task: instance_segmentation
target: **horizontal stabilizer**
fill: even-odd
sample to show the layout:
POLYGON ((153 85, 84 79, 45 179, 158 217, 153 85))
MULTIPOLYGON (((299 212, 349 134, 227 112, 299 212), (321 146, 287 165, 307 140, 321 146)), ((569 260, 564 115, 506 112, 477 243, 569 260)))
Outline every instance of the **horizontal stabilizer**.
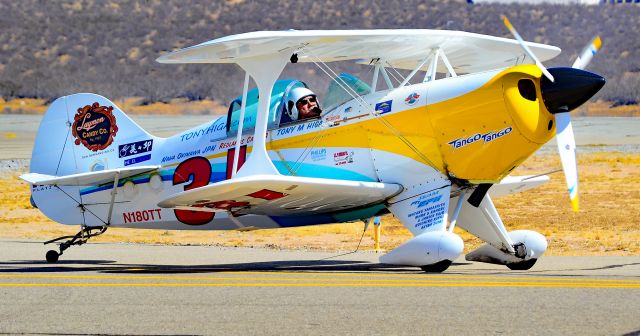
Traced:
POLYGON ((494 184, 489 190, 489 194, 493 197, 499 197, 514 193, 522 192, 541 185, 549 181, 549 176, 545 175, 531 175, 529 176, 508 176, 501 180, 499 184, 494 184))
POLYGON ((254 175, 223 181, 205 186, 174 194, 158 203, 159 207, 195 210, 199 207, 203 211, 230 211, 236 214, 248 214, 282 216, 302 214, 310 214, 344 210, 369 205, 380 203, 400 192, 403 187, 397 184, 388 184, 376 182, 367 182, 277 175, 254 175))
POLYGON ((112 182, 115 178, 116 174, 119 173, 119 179, 130 177, 135 175, 152 171, 161 167, 158 164, 153 166, 141 166, 122 168, 118 168, 106 170, 82 173, 63 176, 57 176, 35 173, 29 173, 21 175, 20 178, 34 185, 47 185, 70 186, 87 186, 98 185, 107 182, 112 182))

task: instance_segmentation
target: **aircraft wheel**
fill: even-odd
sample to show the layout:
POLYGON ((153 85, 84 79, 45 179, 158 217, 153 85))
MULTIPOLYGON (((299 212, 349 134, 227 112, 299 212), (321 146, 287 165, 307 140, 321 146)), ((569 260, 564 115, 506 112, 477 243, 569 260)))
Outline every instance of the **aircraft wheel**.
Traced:
POLYGON ((533 267, 537 260, 535 257, 531 259, 515 263, 508 264, 506 265, 509 269, 514 270, 528 270, 533 267))
POLYGON ((46 254, 46 258, 47 262, 52 263, 54 263, 58 261, 59 257, 60 254, 57 251, 53 250, 49 250, 46 254))
POLYGON ((445 271, 452 264, 452 260, 447 260, 445 259, 434 264, 421 266, 421 268, 424 272, 431 273, 441 273, 445 271))

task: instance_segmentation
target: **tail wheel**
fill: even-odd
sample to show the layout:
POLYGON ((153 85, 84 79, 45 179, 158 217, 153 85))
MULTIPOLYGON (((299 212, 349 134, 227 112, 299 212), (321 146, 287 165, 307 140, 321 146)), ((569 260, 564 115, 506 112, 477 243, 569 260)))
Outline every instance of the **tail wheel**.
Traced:
POLYGON ((528 270, 533 267, 537 260, 535 257, 531 259, 515 263, 511 263, 506 265, 509 269, 514 270, 528 270))
POLYGON ((46 258, 47 262, 52 263, 54 263, 58 261, 59 257, 60 254, 57 251, 53 250, 49 250, 46 254, 46 258))
POLYGON ((448 269, 452 262, 451 260, 446 260, 446 259, 441 261, 434 264, 421 266, 422 270, 428 273, 441 273, 448 269))

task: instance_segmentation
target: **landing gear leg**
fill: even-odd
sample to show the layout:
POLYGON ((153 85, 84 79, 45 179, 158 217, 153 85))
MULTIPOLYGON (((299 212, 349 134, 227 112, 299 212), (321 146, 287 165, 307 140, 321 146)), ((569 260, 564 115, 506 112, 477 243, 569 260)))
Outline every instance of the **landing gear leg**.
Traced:
POLYGON ((59 252, 54 250, 49 250, 46 254, 46 260, 50 263, 54 263, 58 261, 60 255, 62 255, 65 250, 74 245, 81 245, 87 242, 91 238, 102 234, 107 230, 107 226, 102 226, 98 227, 83 227, 76 235, 72 236, 64 236, 60 237, 44 242, 45 245, 56 242, 65 239, 67 240, 63 242, 59 245, 59 252))

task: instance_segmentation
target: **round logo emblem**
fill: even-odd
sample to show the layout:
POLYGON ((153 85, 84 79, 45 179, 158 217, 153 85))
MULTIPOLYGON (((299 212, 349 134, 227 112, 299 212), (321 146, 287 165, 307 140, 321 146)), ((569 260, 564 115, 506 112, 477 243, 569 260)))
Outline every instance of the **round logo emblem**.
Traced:
POLYGON ((77 145, 83 144, 88 149, 94 152, 108 148, 112 143, 118 129, 112 106, 101 106, 96 102, 91 105, 87 105, 78 109, 74 118, 74 122, 72 126, 72 135, 76 138, 75 143, 77 145))
POLYGON ((405 103, 408 105, 413 105, 417 102, 420 97, 420 96, 418 93, 414 92, 409 95, 409 96, 405 98, 405 103))

